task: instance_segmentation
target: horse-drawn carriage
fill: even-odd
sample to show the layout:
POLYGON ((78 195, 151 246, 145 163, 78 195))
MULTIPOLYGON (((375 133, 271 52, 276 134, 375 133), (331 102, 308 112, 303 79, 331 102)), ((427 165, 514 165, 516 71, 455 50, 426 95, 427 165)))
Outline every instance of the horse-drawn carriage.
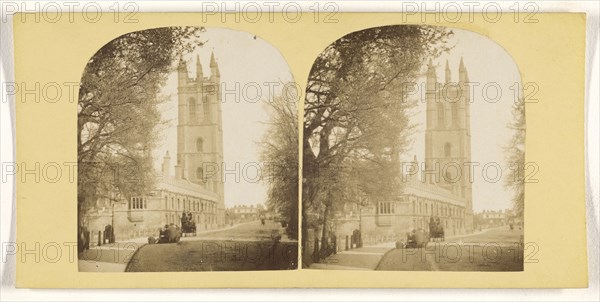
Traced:
POLYGON ((166 225, 162 228, 159 231, 159 237, 160 238, 156 239, 152 236, 148 238, 148 242, 149 244, 160 243, 176 243, 180 241, 181 235, 181 229, 173 224, 169 224, 171 225, 166 225))
POLYGON ((422 228, 414 229, 410 232, 407 233, 406 241, 396 241, 396 248, 423 248, 427 246, 428 242, 440 240, 444 242, 445 234, 443 225, 438 217, 435 218, 431 217, 429 224, 429 232, 422 228))
POLYGON ((183 212, 181 219, 181 227, 173 224, 168 224, 159 230, 159 235, 158 240, 152 236, 148 238, 148 243, 152 244, 155 243, 175 243, 179 242, 181 237, 188 236, 196 236, 196 224, 191 213, 192 212, 183 212))
POLYGON ((413 229, 412 232, 408 232, 406 242, 397 242, 397 248, 422 248, 426 247, 429 241, 429 235, 424 229, 420 228, 418 229, 413 229))
POLYGON ((194 220, 191 212, 185 212, 182 214, 181 221, 181 226, 182 235, 185 236, 195 236, 196 234, 196 224, 194 220))
POLYGON ((434 218, 432 217, 430 218, 429 227, 429 236, 431 240, 435 241, 439 240, 444 241, 445 239, 445 234, 443 225, 440 221, 439 217, 434 218))

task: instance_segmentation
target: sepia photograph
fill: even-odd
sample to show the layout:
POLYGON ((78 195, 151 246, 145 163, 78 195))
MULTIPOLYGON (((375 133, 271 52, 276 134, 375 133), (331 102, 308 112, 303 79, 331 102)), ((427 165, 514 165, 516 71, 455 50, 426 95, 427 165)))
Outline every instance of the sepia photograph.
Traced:
POLYGON ((431 2, 283 1, 164 2, 148 1, 3 2, 0 51, 1 196, 1 300, 243 300, 372 300, 386 299, 467 300, 480 293, 506 300, 598 300, 598 146, 598 80, 597 4, 529 2, 431 2))
POLYGON ((83 72, 79 91, 77 124, 78 168, 78 271, 95 272, 249 271, 295 269, 298 264, 298 136, 297 110, 298 92, 286 61, 275 47, 253 34, 229 29, 196 27, 163 27, 128 33, 109 42, 90 58, 83 72))
POLYGON ((535 181, 536 166, 525 166, 525 101, 519 70, 509 53, 489 38, 466 30, 422 25, 400 25, 370 28, 350 33, 333 42, 315 59, 308 78, 304 107, 302 217, 302 264, 307 269, 410 271, 523 271, 524 179, 535 181))

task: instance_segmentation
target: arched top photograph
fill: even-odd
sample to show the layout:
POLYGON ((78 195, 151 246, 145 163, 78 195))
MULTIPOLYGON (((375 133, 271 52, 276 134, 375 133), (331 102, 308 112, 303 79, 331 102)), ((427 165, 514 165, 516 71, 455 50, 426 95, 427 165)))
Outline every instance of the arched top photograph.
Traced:
POLYGON ((127 272, 283 270, 296 269, 298 258, 287 254, 298 249, 298 201, 288 196, 298 196, 298 161, 297 100, 288 99, 288 90, 295 87, 290 68, 278 49, 255 34, 223 28, 191 27, 162 27, 127 33, 107 43, 90 58, 82 74, 78 106, 78 231, 80 260, 105 246, 117 247, 124 242, 148 242, 137 250, 129 264, 106 262, 96 266, 80 261, 79 271, 123 271, 127 272), (208 267, 199 259, 185 256, 202 250, 207 241, 216 246, 237 241, 269 246, 279 257, 254 263, 224 262, 208 267))
MULTIPOLYGON (((303 195, 303 215, 311 218, 304 224, 303 263, 307 268, 328 269, 328 261, 342 247, 332 243, 333 238, 354 237, 346 246, 358 254, 365 251, 381 253, 384 257, 372 267, 365 267, 366 258, 356 256, 336 265, 361 269, 396 270, 428 270, 415 264, 416 258, 402 263, 392 261, 404 248, 425 247, 428 243, 469 237, 494 242, 518 242, 523 235, 524 183, 521 176, 524 168, 525 117, 521 78, 518 66, 503 47, 484 35, 457 28, 423 25, 390 25, 365 29, 349 33, 332 42, 315 58, 307 80, 304 106, 303 145, 303 183, 308 194, 303 195), (323 175, 327 175, 327 186, 323 185, 323 175), (320 249, 314 248, 319 241, 320 249)), ((439 268, 448 271, 523 271, 523 265, 521 261, 493 265, 485 268, 462 262, 439 268)))

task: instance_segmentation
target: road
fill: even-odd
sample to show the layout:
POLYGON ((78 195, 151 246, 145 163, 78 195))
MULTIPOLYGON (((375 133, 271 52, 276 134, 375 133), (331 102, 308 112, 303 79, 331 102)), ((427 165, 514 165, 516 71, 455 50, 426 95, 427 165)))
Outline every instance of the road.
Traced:
POLYGON ((264 226, 258 221, 244 223, 217 230, 204 231, 192 237, 183 237, 179 243, 169 244, 145 244, 148 239, 142 238, 126 243, 118 243, 93 248, 80 255, 79 266, 80 271, 143 271, 147 272, 162 271, 214 271, 269 270, 292 269, 297 268, 297 242, 286 237, 285 230, 279 224, 268 220, 264 226), (282 234, 281 241, 277 243, 273 241, 272 234, 282 234))
POLYGON ((450 238, 444 242, 430 243, 425 249, 393 249, 385 254, 376 268, 377 270, 444 271, 523 271, 523 250, 520 244, 520 238, 523 232, 519 230, 510 231, 508 227, 499 227, 479 234, 450 238))
POLYGON ((258 221, 250 223, 242 224, 222 230, 204 233, 194 237, 184 237, 179 243, 169 244, 155 244, 142 246, 131 259, 125 271, 133 272, 187 271, 234 271, 295 269, 297 265, 297 242, 288 240, 279 224, 268 220, 264 226, 258 221), (281 242, 276 242, 271 238, 274 232, 282 235, 281 242))
POLYGON ((382 244, 375 246, 348 250, 329 257, 320 263, 311 264, 310 269, 350 269, 373 270, 402 271, 523 271, 523 250, 520 244, 522 230, 511 230, 506 226, 498 228, 486 230, 469 235, 447 237, 444 242, 432 242, 424 249, 411 248, 407 249, 396 249, 393 242, 382 244))

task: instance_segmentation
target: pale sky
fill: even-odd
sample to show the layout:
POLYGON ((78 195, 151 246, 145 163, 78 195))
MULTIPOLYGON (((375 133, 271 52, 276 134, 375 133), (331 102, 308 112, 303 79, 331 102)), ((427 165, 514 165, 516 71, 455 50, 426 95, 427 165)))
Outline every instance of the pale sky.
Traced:
MULTIPOLYGON (((259 160, 259 143, 263 138, 268 118, 264 102, 272 96, 268 85, 272 85, 279 93, 283 85, 275 86, 269 83, 285 83, 293 80, 287 63, 277 49, 254 34, 222 28, 207 28, 207 32, 202 35, 206 43, 193 54, 184 57, 188 62, 188 70, 191 76, 196 77, 196 54, 200 55, 204 75, 208 76, 210 72, 209 64, 211 51, 214 51, 221 75, 221 81, 228 92, 222 91, 222 108, 224 159, 227 170, 235 170, 236 163, 239 163, 239 182, 232 173, 225 177, 225 207, 236 205, 248 205, 267 202, 267 185, 256 180, 257 163, 262 166, 259 160), (261 91, 257 93, 257 87, 261 87, 261 91)), ((172 72, 162 93, 171 97, 162 107, 163 120, 171 120, 167 128, 161 132, 161 142, 154 152, 155 170, 160 171, 163 156, 168 149, 172 159, 170 163, 174 164, 177 151, 176 143, 177 137, 177 72, 172 72)), ((171 166, 170 174, 174 175, 174 168, 171 166)))
MULTIPOLYGON (((471 149, 472 161, 480 164, 475 170, 473 188, 473 211, 479 212, 485 209, 490 210, 506 209, 511 207, 512 203, 511 199, 512 193, 504 188, 504 178, 495 183, 483 179, 483 166, 487 163, 497 162, 502 168, 503 176, 510 172, 505 160, 504 151, 502 147, 507 145, 513 133, 506 126, 512 121, 511 107, 514 101, 515 83, 521 84, 521 78, 518 68, 510 55, 499 45, 489 38, 469 31, 453 29, 455 34, 449 43, 456 46, 448 53, 443 55, 432 63, 437 66, 438 82, 444 81, 446 59, 448 60, 453 82, 457 82, 459 63, 462 55, 471 82, 479 82, 479 86, 475 87, 470 110, 471 116, 471 149), (489 85, 487 97, 483 96, 485 83, 498 83, 502 95, 496 98, 496 90, 489 85), (498 102, 492 102, 497 98, 498 102)), ((403 160, 412 160, 413 155, 417 155, 419 163, 424 160, 425 102, 419 102, 415 112, 413 122, 418 124, 416 134, 412 136, 414 142, 411 150, 404 155, 403 160)), ((489 179, 495 178, 497 170, 490 166, 487 174, 489 179)), ((424 83, 425 77, 419 80, 424 83)))
MULTIPOLYGON (((263 183, 254 181, 254 163, 259 163, 259 143, 263 138, 268 117, 262 102, 271 96, 265 83, 284 83, 293 80, 288 65, 278 50, 262 39, 249 33, 219 28, 208 28, 204 36, 208 43, 186 58, 190 75, 195 75, 195 54, 200 54, 204 75, 210 74, 209 64, 210 54, 213 50, 221 71, 221 80, 229 90, 238 91, 223 95, 222 109, 223 121, 224 160, 228 169, 235 169, 235 163, 240 162, 240 181, 236 182, 232 176, 227 176, 225 183, 225 206, 265 203, 267 195, 267 186, 263 183), (256 95, 255 84, 262 87, 260 101, 254 101, 256 95), (245 164, 249 168, 243 174, 245 164)), ((510 208, 512 192, 505 190, 502 179, 495 183, 486 180, 482 177, 484 164, 494 162, 501 165, 503 175, 509 172, 502 146, 506 145, 513 133, 506 126, 512 120, 511 107, 514 101, 515 83, 522 85, 518 68, 508 53, 498 44, 486 37, 467 31, 455 29, 450 43, 454 48, 436 60, 438 81, 444 81, 445 61, 449 61, 453 81, 457 81, 459 61, 462 55, 471 82, 481 83, 474 90, 471 106, 472 160, 481 164, 475 168, 473 191, 473 207, 475 212, 510 208), (496 92, 491 85, 486 98, 482 97, 486 83, 497 83, 500 88, 501 94, 495 104, 496 92)), ((172 72, 162 93, 171 97, 163 107, 163 119, 172 121, 161 134, 162 141, 154 153, 156 169, 160 170, 163 155, 167 149, 174 158, 176 154, 176 126, 177 82, 176 73, 172 72)), ((411 149, 402 157, 410 161, 415 153, 420 163, 424 158, 425 103, 420 102, 414 111, 413 121, 417 126, 411 149)), ((495 169, 491 168, 487 172, 490 178, 495 177, 495 169)), ((419 80, 424 82, 424 77, 419 80)))

